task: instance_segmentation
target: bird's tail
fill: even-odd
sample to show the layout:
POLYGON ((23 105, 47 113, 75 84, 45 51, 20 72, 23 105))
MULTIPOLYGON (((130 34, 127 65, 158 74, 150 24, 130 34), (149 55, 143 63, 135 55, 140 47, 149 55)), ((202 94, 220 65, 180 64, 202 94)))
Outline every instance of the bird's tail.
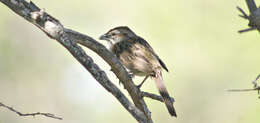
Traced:
POLYGON ((165 85, 164 84, 161 72, 162 71, 158 70, 154 73, 156 74, 152 77, 154 79, 155 83, 160 94, 163 98, 164 101, 169 113, 170 113, 171 117, 172 116, 178 117, 177 116, 175 109, 173 105, 173 101, 169 95, 165 85))

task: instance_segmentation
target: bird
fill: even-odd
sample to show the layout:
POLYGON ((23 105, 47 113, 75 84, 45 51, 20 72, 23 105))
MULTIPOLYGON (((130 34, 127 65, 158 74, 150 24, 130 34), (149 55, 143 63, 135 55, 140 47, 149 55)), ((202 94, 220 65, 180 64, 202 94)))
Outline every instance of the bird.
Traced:
POLYGON ((108 43, 109 50, 116 55, 116 56, 125 67, 126 67, 130 74, 138 76, 145 76, 144 80, 136 87, 140 88, 147 78, 151 77, 154 81, 157 88, 160 94, 161 95, 170 115, 176 117, 178 117, 177 116, 173 103, 174 102, 170 96, 163 81, 162 74, 162 69, 165 69, 168 73, 168 69, 165 64, 154 51, 152 47, 148 44, 148 42, 141 37, 135 34, 129 27, 125 26, 119 26, 112 29, 111 29, 106 33, 100 36, 99 40, 106 40, 108 43))

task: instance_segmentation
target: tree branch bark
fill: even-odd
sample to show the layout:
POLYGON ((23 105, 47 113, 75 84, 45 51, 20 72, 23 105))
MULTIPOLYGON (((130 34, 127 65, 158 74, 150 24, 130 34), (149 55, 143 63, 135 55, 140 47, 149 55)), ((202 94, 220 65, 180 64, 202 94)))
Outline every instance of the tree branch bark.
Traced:
POLYGON ((152 123, 151 115, 140 93, 140 91, 134 84, 132 80, 129 75, 125 69, 115 56, 110 52, 101 44, 97 42, 97 41, 90 37, 72 30, 66 29, 63 26, 59 21, 50 15, 45 12, 44 10, 40 10, 36 5, 31 2, 29 3, 24 0, 0 0, 3 3, 16 13, 42 30, 45 34, 51 38, 56 40, 68 50, 92 75, 105 89, 114 95, 117 99, 125 108, 138 122, 145 123, 152 123), (126 89, 130 95, 135 105, 133 105, 119 89, 109 80, 104 71, 103 71, 93 62, 92 58, 88 56, 80 46, 78 46, 76 42, 77 42, 89 48, 94 51, 104 59, 112 68, 112 70, 123 84, 126 89))

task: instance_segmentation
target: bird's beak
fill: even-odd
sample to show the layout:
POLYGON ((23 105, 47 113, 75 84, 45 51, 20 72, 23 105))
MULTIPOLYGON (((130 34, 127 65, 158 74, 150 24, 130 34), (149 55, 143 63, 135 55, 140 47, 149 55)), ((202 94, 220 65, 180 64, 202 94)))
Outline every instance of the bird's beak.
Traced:
POLYGON ((108 38, 109 38, 107 34, 103 34, 105 35, 102 35, 98 38, 101 40, 108 40, 108 38))

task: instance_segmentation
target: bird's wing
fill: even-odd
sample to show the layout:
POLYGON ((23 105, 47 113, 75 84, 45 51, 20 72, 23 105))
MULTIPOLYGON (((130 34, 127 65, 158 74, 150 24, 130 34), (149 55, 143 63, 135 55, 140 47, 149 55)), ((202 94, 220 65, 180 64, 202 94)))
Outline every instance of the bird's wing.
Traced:
POLYGON ((154 51, 152 47, 148 44, 148 42, 143 39, 144 38, 138 37, 138 39, 136 41, 140 43, 140 44, 145 46, 147 49, 148 47, 148 49, 156 58, 162 67, 168 72, 168 69, 165 64, 154 51))

